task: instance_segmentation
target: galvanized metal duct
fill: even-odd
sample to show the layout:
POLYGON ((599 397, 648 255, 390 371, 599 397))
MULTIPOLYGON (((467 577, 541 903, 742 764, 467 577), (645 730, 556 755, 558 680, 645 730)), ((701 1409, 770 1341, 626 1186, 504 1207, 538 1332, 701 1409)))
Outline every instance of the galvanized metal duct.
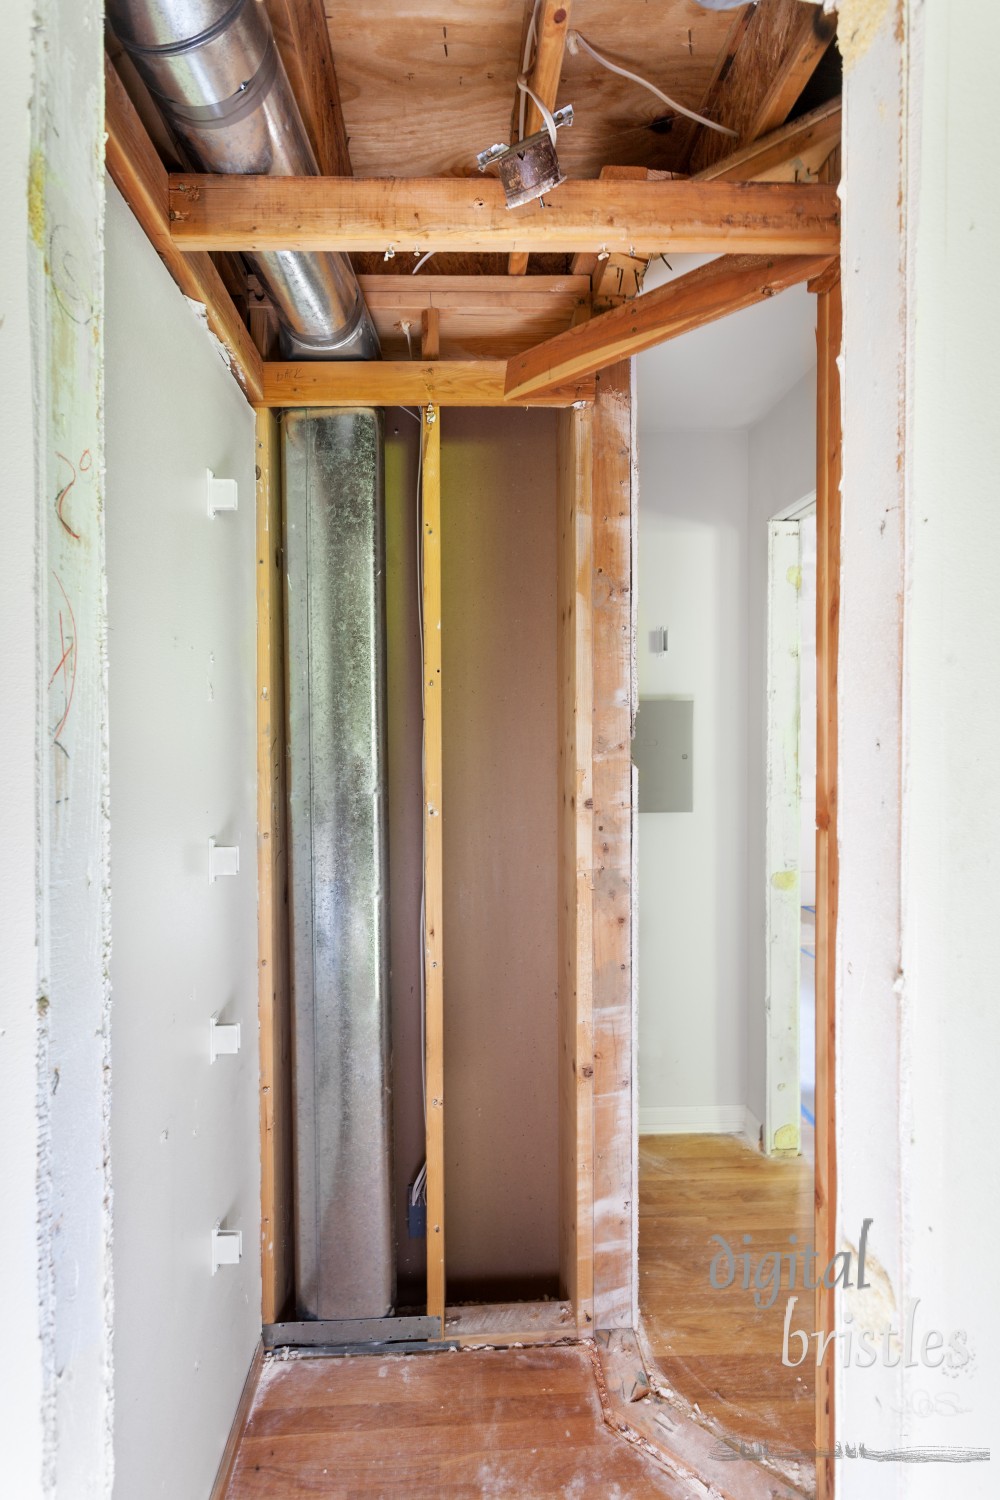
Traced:
MULTIPOLYGON (((314 175, 319 169, 274 41, 267 10, 259 0, 108 0, 108 17, 167 118, 205 170, 228 174, 314 175)), ((377 359, 379 341, 349 260, 341 254, 276 251, 248 257, 271 298, 279 317, 283 355, 292 358, 377 359)))
POLYGON ((290 912, 295 1031, 296 1281, 300 1316, 327 1319, 378 1318, 390 1311, 394 1296, 391 1153, 385 717, 383 413, 369 410, 287 412, 283 424, 289 740, 290 912))

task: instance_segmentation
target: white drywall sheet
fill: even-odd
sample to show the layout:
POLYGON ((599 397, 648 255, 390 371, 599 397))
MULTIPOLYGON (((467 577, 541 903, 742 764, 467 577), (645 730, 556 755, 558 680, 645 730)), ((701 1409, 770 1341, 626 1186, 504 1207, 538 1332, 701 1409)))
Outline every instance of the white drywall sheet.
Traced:
POLYGON ((114 1210, 115 1495, 122 1500, 204 1500, 210 1488, 260 1329, 258 1062, 256 949, 255 438, 252 413, 192 307, 178 292, 118 193, 109 184, 107 231, 107 501, 111 794, 113 1091, 111 1121, 114 1210), (211 1274, 211 1231, 217 1220, 243 1233, 243 1262, 211 1274), (208 518, 206 470, 238 482, 239 509, 208 518), (210 1016, 241 1024, 241 1052, 209 1062, 210 1016), (239 848, 239 873, 209 881, 209 839, 239 848))

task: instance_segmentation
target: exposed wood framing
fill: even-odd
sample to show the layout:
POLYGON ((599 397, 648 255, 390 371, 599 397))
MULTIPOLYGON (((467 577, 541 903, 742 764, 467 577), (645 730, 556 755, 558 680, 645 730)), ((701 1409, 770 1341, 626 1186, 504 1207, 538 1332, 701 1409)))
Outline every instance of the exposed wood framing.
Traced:
MULTIPOLYGON (((835 1012, 838 897, 838 715, 837 700, 841 553, 841 389, 837 360, 841 349, 842 321, 841 286, 839 280, 817 298, 817 764, 816 809, 817 836, 816 965, 816 1135, 815 1146, 816 1248, 821 1263, 829 1263, 838 1248, 836 1237, 837 1179, 835 1119, 836 1055, 835 1012)), ((832 1500, 835 1492, 834 1433, 835 1362, 831 1351, 817 1369, 817 1450, 831 1456, 817 1459, 816 1500, 832 1500)), ((821 1285, 816 1291, 816 1330, 835 1330, 835 1293, 821 1285)))
POLYGON ((257 500, 256 504, 257 590, 257 797, 258 889, 258 988, 260 1079, 262 1322, 277 1322, 293 1293, 293 1254, 292 1221, 293 1196, 290 997, 288 959, 283 611, 281 549, 282 541, 279 429, 275 413, 264 409, 257 414, 257 500))
POLYGON ((170 179, 170 217, 175 244, 182 250, 381 250, 542 251, 566 253, 609 250, 647 256, 664 251, 704 253, 741 251, 764 254, 839 253, 839 205, 835 188, 817 184, 662 181, 566 181, 549 196, 544 213, 507 210, 499 182, 489 179, 348 179, 174 174, 170 179))
MULTIPOLYGON (((599 255, 578 253, 571 264, 572 272, 588 274, 591 280, 591 296, 593 305, 610 306, 626 297, 638 295, 648 263, 648 257, 635 255, 628 252, 606 253, 602 250, 599 255)), ((601 180, 624 181, 669 181, 669 174, 651 172, 642 167, 624 166, 607 166, 601 170, 601 180)))
MULTIPOLYGON (((541 0, 537 23, 538 29, 534 61, 529 82, 533 93, 551 110, 555 109, 570 22, 572 0, 541 0)), ((530 95, 526 102, 524 139, 543 128, 544 122, 540 111, 530 95)), ((528 253, 518 252, 511 255, 508 268, 511 275, 525 275, 528 265, 528 253)), ((518 117, 520 88, 513 113, 518 117)), ((538 212, 544 212, 536 203, 532 208, 538 212)))
MULTIPOLYGON (((745 145, 784 123, 836 33, 836 18, 818 6, 797 0, 765 0, 734 24, 736 28, 746 21, 738 35, 731 65, 720 73, 703 104, 701 112, 738 132, 738 144, 745 145)), ((683 164, 697 174, 727 154, 727 140, 717 132, 702 129, 694 134, 692 149, 683 164)))
POLYGON ((261 359, 212 260, 206 252, 184 253, 171 236, 168 202, 168 175, 111 62, 106 59, 105 75, 107 144, 105 161, 110 174, 177 285, 186 296, 205 305, 209 326, 230 354, 233 370, 251 400, 258 400, 262 390, 261 359))
POLYGON ((558 440, 558 709, 560 797, 559 810, 559 1047, 560 1257, 562 1278, 578 1332, 586 1336, 593 1330, 594 1180, 593 1129, 594 1085, 593 994, 593 768, 592 751, 593 659, 593 526, 592 503, 593 415, 591 408, 560 414, 558 440))
POLYGON ((321 173, 327 176, 351 175, 352 171, 331 43, 322 0, 265 0, 280 55, 283 62, 321 173))
POLYGON ((565 1301, 498 1303, 449 1307, 446 1312, 445 1333, 447 1339, 468 1347, 508 1347, 513 1344, 535 1345, 557 1343, 573 1337, 576 1329, 571 1305, 565 1301))
POLYGON ((424 840, 425 1090, 427 1210, 426 1214, 427 1315, 445 1319, 444 1090, 443 901, 442 632, 440 412, 430 404, 421 410, 422 471, 421 516, 424 734, 423 755, 424 840))
POLYGON ((698 173, 695 181, 808 181, 816 179, 819 169, 840 142, 842 121, 842 100, 837 98, 739 148, 698 173))
POLYGON ((796 256, 782 257, 737 256, 719 258, 636 299, 566 331, 538 347, 510 359, 506 383, 507 397, 517 402, 538 395, 554 386, 567 384, 605 366, 763 300, 818 274, 826 266, 826 257, 796 256))
MULTIPOLYGON (((493 406, 509 404, 504 392, 507 365, 504 360, 404 362, 379 361, 365 362, 271 362, 264 365, 261 404, 277 408, 302 406, 409 405, 493 406)), ((529 405, 570 406, 577 401, 594 399, 594 380, 589 376, 558 389, 547 391, 520 404, 529 405)))
POLYGON ((440 356, 440 313, 438 308, 430 306, 423 309, 421 315, 421 356, 424 361, 437 360, 440 356))
POLYGON ((569 326, 580 309, 589 307, 590 280, 584 275, 514 277, 481 275, 457 276, 429 275, 362 275, 359 280, 386 358, 409 353, 402 322, 411 325, 411 341, 425 311, 432 309, 439 315, 440 345, 438 357, 455 358, 508 355, 540 342, 569 326))
POLYGON ((630 363, 623 361, 598 375, 592 434, 593 576, 593 832, 594 1300, 594 1323, 600 1329, 635 1327, 637 1317, 636 1236, 637 1183, 632 974, 632 627, 633 433, 630 363))

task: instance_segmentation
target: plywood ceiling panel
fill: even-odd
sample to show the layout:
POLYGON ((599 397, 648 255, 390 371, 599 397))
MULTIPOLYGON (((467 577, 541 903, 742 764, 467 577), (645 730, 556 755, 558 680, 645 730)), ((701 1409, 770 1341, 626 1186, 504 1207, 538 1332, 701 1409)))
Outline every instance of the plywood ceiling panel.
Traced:
MULTIPOLYGON (((526 20, 526 0, 434 0, 427 4, 372 0, 361 9, 345 0, 325 0, 354 172, 359 176, 473 175, 476 152, 510 137, 512 111, 526 20)), ((576 0, 571 22, 595 47, 692 108, 700 107, 733 20, 733 12, 710 12, 689 0, 576 0)), ((559 152, 562 169, 575 177, 596 177, 604 164, 671 166, 669 111, 648 91, 603 69, 588 55, 566 56, 558 104, 573 103, 577 123, 560 133, 559 152)))

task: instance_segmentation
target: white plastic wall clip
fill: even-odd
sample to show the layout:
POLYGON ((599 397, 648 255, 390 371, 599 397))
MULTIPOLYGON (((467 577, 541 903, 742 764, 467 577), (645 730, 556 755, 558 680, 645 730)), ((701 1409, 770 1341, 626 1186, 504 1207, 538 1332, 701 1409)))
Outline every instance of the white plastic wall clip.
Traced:
POLYGON ((239 1054, 241 1044, 240 1023, 220 1023, 214 1014, 210 1019, 210 1059, 212 1063, 220 1056, 239 1054))
POLYGON ((218 1222, 212 1232, 212 1271, 213 1277, 221 1266, 238 1265, 242 1256, 242 1232, 238 1230, 223 1230, 218 1222))
POLYGON ((236 479, 216 478, 211 469, 207 469, 207 511, 210 519, 222 512, 235 512, 238 508, 238 488, 236 479))
POLYGON ((209 856, 208 873, 209 883, 213 883, 221 876, 230 876, 239 874, 239 846, 228 846, 218 845, 214 839, 209 839, 209 856))

